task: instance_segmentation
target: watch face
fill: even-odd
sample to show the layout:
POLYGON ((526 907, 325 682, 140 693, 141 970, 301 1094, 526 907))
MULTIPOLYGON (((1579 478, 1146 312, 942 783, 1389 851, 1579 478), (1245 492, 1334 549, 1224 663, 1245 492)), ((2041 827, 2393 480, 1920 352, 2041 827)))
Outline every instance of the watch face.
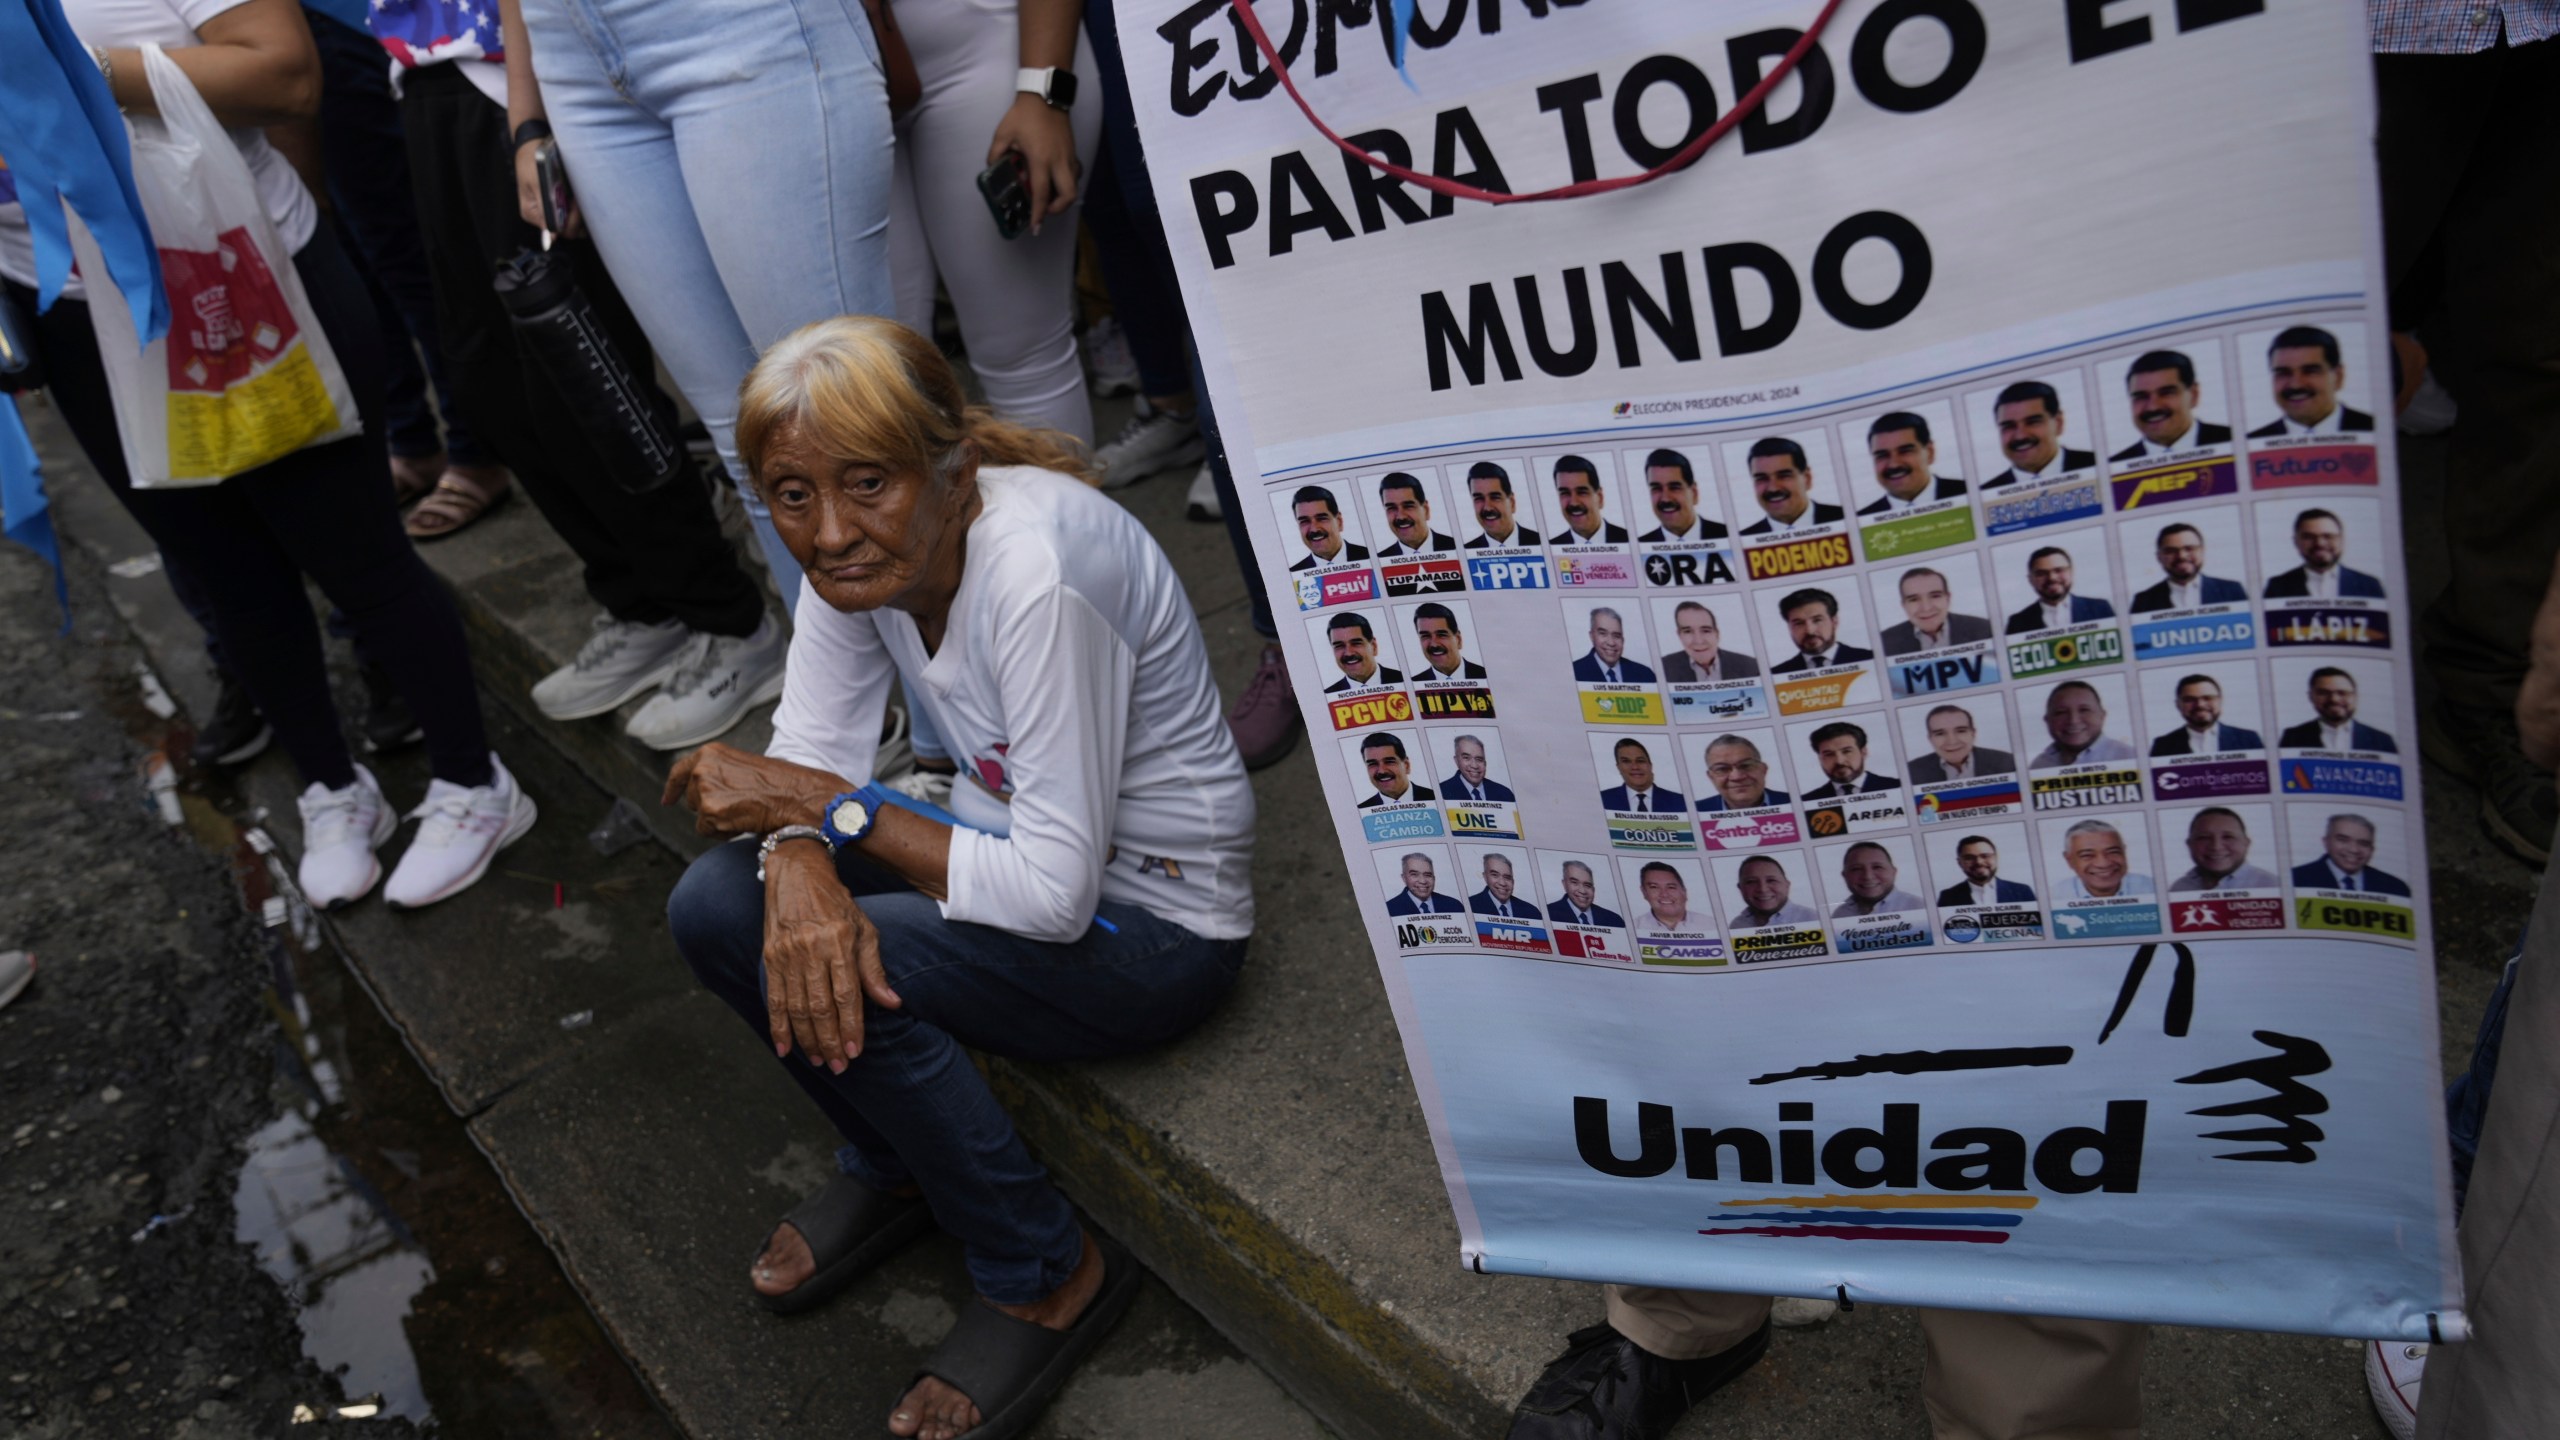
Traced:
POLYGON ((830 818, 830 826, 838 835, 849 838, 861 834, 867 822, 868 814, 866 805, 861 800, 848 798, 835 807, 830 818))

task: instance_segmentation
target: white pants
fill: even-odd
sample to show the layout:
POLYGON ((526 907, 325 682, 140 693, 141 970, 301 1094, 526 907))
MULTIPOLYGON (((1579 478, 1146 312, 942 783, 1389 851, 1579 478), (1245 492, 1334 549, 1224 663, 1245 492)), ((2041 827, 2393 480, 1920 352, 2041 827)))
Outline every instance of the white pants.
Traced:
MULTIPOLYGON (((1072 279, 1076 249, 1075 211, 1044 218, 1039 234, 1003 240, 977 185, 996 127, 1014 101, 1020 54, 1015 4, 1010 0, 935 0, 894 11, 922 81, 922 101, 899 122, 888 241, 897 319, 930 336, 937 273, 951 296, 969 360, 992 409, 1008 420, 1058 430, 1091 444, 1094 423, 1074 333, 1072 279)), ((1102 99, 1090 45, 1079 35, 1076 63, 1080 91, 1070 114, 1078 160, 1089 175, 1100 131, 1102 99)))

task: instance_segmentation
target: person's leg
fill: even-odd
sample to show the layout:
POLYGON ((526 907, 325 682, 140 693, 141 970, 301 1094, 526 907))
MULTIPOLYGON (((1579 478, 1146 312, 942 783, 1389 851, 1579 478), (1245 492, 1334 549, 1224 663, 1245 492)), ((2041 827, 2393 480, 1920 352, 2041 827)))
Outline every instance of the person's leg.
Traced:
POLYGON ((2511 999, 2522 955, 2510 959, 2481 1016, 2470 1064, 2447 1088, 2448 1141, 2452 1153, 2453 1191, 2457 1220, 2464 1208, 2497 1075, 2511 999))
POLYGON ((1922 1393, 1931 1418, 1933 1440, 2139 1440, 2142 1413, 2140 1381, 2148 1328, 2124 1322, 1928 1309, 1919 1312, 1928 1346, 1922 1393))
MULTIPOLYGON (((1068 945, 1031 941, 986 927, 945 921, 935 901, 895 885, 847 852, 837 868, 880 935, 881 956, 902 1008, 868 1010, 862 1054, 840 1074, 816 1071, 798 1056, 780 1062, 812 1073, 844 1103, 825 1107, 857 1154, 860 1179, 913 1177, 942 1227, 962 1240, 975 1290, 996 1304, 1029 1305, 1056 1290, 1077 1266, 1082 1244, 1071 1210, 1027 1152, 963 1047, 1039 1061, 1100 1058, 1163 1042, 1198 1024, 1221 1001, 1242 960, 1243 944, 1206 941, 1137 908, 1106 902, 1102 911, 1116 930, 1098 926, 1068 945)), ((751 845, 718 846, 690 867, 669 902, 669 928, 688 963, 761 1038, 768 1028, 760 989, 749 999, 747 976, 762 977, 763 896, 751 845)))
POLYGON ((354 782, 355 774, 329 693, 319 636, 300 573, 243 501, 237 480, 210 487, 135 490, 124 461, 109 387, 85 303, 63 299, 36 321, 52 377, 50 392, 92 467, 160 548, 165 568, 188 571, 228 664, 267 715, 305 782, 336 790, 354 782))
POLYGON ((1761 1296, 1643 1286, 1605 1285, 1606 1316, 1611 1326, 1651 1354, 1669 1360, 1693 1360, 1719 1354, 1752 1337, 1768 1319, 1772 1300, 1761 1296))
MULTIPOLYGON (((754 880, 756 843, 751 839, 719 845, 695 861, 669 897, 669 925, 695 979, 759 1034, 765 1034, 768 1014, 762 967, 762 892, 754 880)), ((779 1063, 845 1142, 835 1156, 840 1170, 882 1190, 897 1191, 913 1186, 914 1179, 895 1149, 827 1079, 823 1071, 794 1055, 779 1063)))
POLYGON ((2560 1307, 2549 1278, 2560 1270, 2560 1128, 2560 1047, 2549 1042, 2560 1030, 2560 874, 2546 878, 2521 947, 2508 1004, 2508 1032, 2520 1042, 2502 1052, 2496 1089, 2489 1102, 2459 1229, 2471 1339, 2429 1350, 2417 1421, 2419 1440, 2560 1435, 2560 1307))
POLYGON ((2446 588, 2420 619, 2426 662, 2442 703, 2432 755, 2482 787, 2482 820, 2494 837, 2537 863, 2547 855, 2559 812, 2550 774, 2523 761, 2510 717, 2527 661, 2527 635, 2553 552, 2560 549, 2560 254, 2548 245, 2517 241, 2560 229, 2560 192, 2549 159, 2560 142, 2560 109, 2548 101, 2560 84, 2560 40, 2454 57, 2387 57, 2380 68, 2387 231, 2396 268, 2422 233, 2441 260, 2442 334, 2437 369, 2460 402, 2441 503, 2453 561, 2446 588), (2431 234, 2421 228, 2438 194, 2431 234))
MULTIPOLYGON (((379 430, 370 413, 363 435, 296 453, 229 482, 277 542, 345 615, 375 662, 381 664, 422 728, 433 774, 468 789, 491 783, 493 768, 464 631, 449 595, 401 529, 379 430)), ((307 295, 358 397, 380 393, 380 344, 362 282, 331 231, 323 227, 295 259, 307 295)))
MULTIPOLYGON (((976 183, 996 128, 1014 102, 1019 50, 1014 5, 1001 0, 914 7, 897 16, 923 82, 923 99, 900 123, 900 162, 915 191, 915 215, 955 310, 972 368, 996 414, 1021 423, 1061 431, 1090 446, 1093 438, 1091 404, 1073 331, 1072 279, 1076 245, 1075 210, 1041 219, 1039 231, 1006 240, 997 232, 976 183)), ((1099 139, 1100 115, 1088 104, 1069 111, 1079 157, 1089 161, 1099 139)), ((1095 83, 1091 47, 1079 37, 1078 77, 1089 88, 1095 83)), ((929 333, 930 314, 904 308, 901 319, 929 333)), ((902 298, 931 290, 909 276, 900 278, 902 298)))
POLYGON ((414 196, 398 99, 391 90, 384 52, 371 36, 310 10, 308 16, 324 70, 321 120, 325 181, 355 258, 392 307, 380 326, 395 391, 402 385, 402 372, 423 372, 421 398, 430 386, 443 422, 442 444, 433 444, 435 415, 424 415, 424 425, 403 437, 404 418, 394 406, 387 419, 393 455, 428 455, 440 450, 454 466, 470 469, 494 463, 474 437, 444 374, 434 292, 414 196))
MULTIPOLYGON (((419 211, 427 237, 449 374, 482 439, 523 483, 545 518, 583 562, 588 592, 614 618, 642 626, 678 621, 688 630, 733 636, 753 633, 763 615, 762 598, 722 534, 702 488, 679 482, 636 496, 614 484, 546 370, 524 350, 489 280, 493 264, 538 246, 538 236, 517 214, 504 111, 444 65, 410 72, 402 102, 419 211)), ((567 240, 553 250, 577 265, 579 284, 613 341, 640 374, 649 371, 649 348, 591 245, 567 240)))
POLYGON ((745 477, 734 443, 737 391, 759 350, 804 324, 842 314, 887 314, 886 224, 892 139, 885 92, 866 18, 858 6, 796 0, 797 25, 772 25, 766 7, 729 0, 680 7, 657 0, 592 6, 580 0, 556 0, 526 7, 546 104, 596 241, 676 382, 701 417, 741 495, 786 603, 796 603, 798 570, 745 477), (787 155, 772 146, 773 135, 804 136, 810 144, 787 155))
POLYGON ((1085 217, 1093 232, 1105 281, 1140 373, 1142 394, 1186 409, 1192 397, 1193 371, 1187 313, 1171 263, 1130 101, 1125 69, 1118 45, 1114 0, 1087 0, 1082 19, 1093 50, 1102 128, 1101 146, 1109 165, 1097 168, 1095 193, 1088 198, 1085 217))

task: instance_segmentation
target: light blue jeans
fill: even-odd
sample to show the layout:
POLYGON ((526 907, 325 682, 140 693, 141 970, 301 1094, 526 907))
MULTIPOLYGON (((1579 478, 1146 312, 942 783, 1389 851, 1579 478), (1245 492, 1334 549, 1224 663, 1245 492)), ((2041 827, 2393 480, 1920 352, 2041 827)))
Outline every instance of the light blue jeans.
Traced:
POLYGON ((893 166, 893 130, 874 37, 859 0, 523 0, 535 70, 578 204, 602 256, 675 382, 706 425, 745 503, 787 605, 796 603, 798 575, 740 461, 733 438, 739 387, 761 350, 803 324, 843 314, 890 314, 888 211, 893 166))

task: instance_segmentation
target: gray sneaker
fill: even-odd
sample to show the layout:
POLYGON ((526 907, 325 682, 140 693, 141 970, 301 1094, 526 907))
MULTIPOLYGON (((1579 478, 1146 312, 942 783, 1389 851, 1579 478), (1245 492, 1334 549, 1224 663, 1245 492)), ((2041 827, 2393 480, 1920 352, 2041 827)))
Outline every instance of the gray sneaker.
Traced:
POLYGON ((729 637, 702 633, 691 636, 661 690, 629 721, 625 732, 656 750, 675 750, 701 744, 727 731, 755 706, 778 696, 782 691, 788 637, 769 613, 750 637, 729 637))
POLYGON ((1168 468, 1198 463, 1205 456, 1205 445, 1199 432, 1196 413, 1177 414, 1154 407, 1144 396, 1139 396, 1132 416, 1114 439, 1100 447, 1095 456, 1106 489, 1124 488, 1168 468))
POLYGON ((576 720, 612 711, 633 697, 665 681, 689 638, 684 626, 672 620, 651 626, 617 620, 606 613, 594 617, 592 632, 572 662, 534 684, 530 695, 543 714, 554 720, 576 720))

